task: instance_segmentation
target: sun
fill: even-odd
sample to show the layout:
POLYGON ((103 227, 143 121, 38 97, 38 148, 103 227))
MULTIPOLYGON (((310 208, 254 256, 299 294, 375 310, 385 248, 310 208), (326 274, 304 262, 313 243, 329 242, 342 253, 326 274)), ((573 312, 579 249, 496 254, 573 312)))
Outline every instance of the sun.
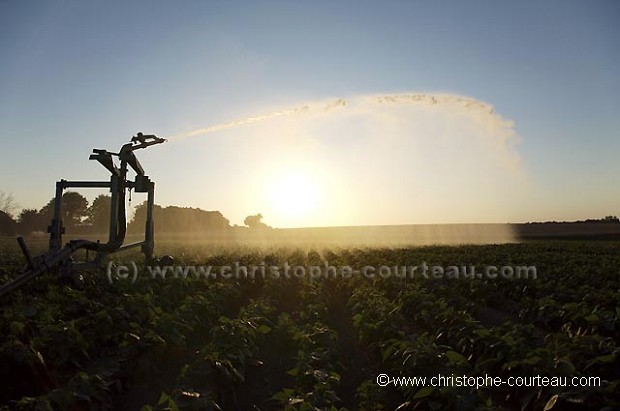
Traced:
POLYGON ((271 207, 280 219, 286 220, 291 223, 300 223, 307 222, 316 211, 319 205, 321 198, 321 187, 317 177, 305 171, 299 170, 292 170, 280 173, 273 178, 269 189, 268 198, 271 207))

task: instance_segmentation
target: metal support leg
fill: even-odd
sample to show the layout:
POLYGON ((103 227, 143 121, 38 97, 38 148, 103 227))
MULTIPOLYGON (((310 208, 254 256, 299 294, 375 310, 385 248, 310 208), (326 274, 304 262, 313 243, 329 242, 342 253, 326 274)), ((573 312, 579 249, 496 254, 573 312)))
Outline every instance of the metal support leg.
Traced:
POLYGON ((118 223, 119 219, 118 217, 119 209, 121 209, 119 202, 119 176, 112 175, 110 183, 111 200, 110 207, 110 217, 109 238, 109 242, 113 242, 116 238, 118 231, 118 223))
POLYGON ((62 200, 65 180, 61 180, 56 183, 56 190, 54 204, 54 215, 51 224, 48 228, 48 232, 50 233, 49 248, 51 250, 60 250, 62 247, 62 237, 64 230, 62 222, 62 200))
POLYGON ((148 189, 147 206, 147 210, 145 232, 145 239, 144 244, 142 250, 145 255, 146 264, 150 264, 153 256, 154 246, 154 223, 153 218, 154 196, 154 183, 150 182, 148 189))

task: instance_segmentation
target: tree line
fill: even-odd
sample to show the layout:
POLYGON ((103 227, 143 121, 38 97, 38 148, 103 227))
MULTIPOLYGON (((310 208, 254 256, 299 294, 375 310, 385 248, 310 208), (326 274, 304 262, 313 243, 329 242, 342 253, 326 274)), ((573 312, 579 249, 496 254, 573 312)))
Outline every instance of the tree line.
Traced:
MULTIPOLYGON (((68 191, 63 194, 62 201, 62 221, 67 233, 76 234, 96 234, 107 233, 109 229, 111 196, 102 194, 96 197, 90 204, 86 198, 77 192, 68 191)), ((154 204, 153 213, 156 231, 168 233, 187 233, 211 231, 224 231, 232 228, 229 221, 218 211, 207 211, 197 208, 172 206, 164 207, 154 204)), ((23 209, 15 215, 15 211, 19 207, 11 196, 0 191, 0 235, 26 235, 36 232, 46 232, 53 217, 54 207, 53 197, 46 205, 39 209, 23 209)), ((147 206, 145 201, 135 207, 133 216, 128 223, 128 233, 142 233, 145 227, 147 206)), ((270 227, 263 223, 261 214, 247 216, 243 223, 248 227, 254 229, 266 229, 270 227)))
MULTIPOLYGON (((88 203, 87 199, 77 192, 65 192, 62 198, 62 219, 67 231, 83 226, 95 231, 101 228, 105 219, 109 220, 110 196, 101 195, 94 199, 92 205, 88 203)), ((0 208, 0 234, 13 235, 17 233, 25 235, 38 231, 46 232, 54 213, 54 198, 40 209, 22 209, 14 219, 13 214, 17 207, 14 203, 12 197, 3 196, 4 202, 0 208)))

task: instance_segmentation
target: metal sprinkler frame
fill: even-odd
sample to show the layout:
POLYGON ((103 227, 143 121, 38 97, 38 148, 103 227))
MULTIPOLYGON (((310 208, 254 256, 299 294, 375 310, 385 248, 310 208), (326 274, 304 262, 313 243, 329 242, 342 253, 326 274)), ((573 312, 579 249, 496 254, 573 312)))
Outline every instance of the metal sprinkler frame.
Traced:
POLYGON ((80 281, 79 270, 101 269, 103 259, 109 255, 132 248, 140 247, 148 265, 152 261, 154 248, 154 226, 153 213, 155 185, 145 173, 133 151, 165 142, 166 140, 157 136, 138 133, 116 153, 101 149, 94 149, 88 160, 96 160, 111 173, 110 181, 69 181, 62 179, 56 183, 53 218, 47 231, 50 235, 48 251, 33 258, 23 238, 18 236, 17 240, 27 262, 26 270, 18 277, 0 287, 0 296, 17 288, 41 274, 57 268, 60 278, 71 279, 74 283, 80 281), (62 237, 65 231, 62 221, 62 199, 64 190, 70 188, 109 188, 111 194, 109 236, 107 244, 86 240, 72 240, 63 246, 62 237), (138 193, 147 193, 146 221, 143 241, 124 244, 127 228, 125 199, 128 190, 138 193), (86 262, 75 262, 70 255, 80 249, 87 250, 86 262), (136 172, 135 181, 126 179, 130 168, 136 172), (96 253, 94 259, 88 260, 88 250, 96 253), (116 165, 113 157, 118 157, 120 165, 116 165))

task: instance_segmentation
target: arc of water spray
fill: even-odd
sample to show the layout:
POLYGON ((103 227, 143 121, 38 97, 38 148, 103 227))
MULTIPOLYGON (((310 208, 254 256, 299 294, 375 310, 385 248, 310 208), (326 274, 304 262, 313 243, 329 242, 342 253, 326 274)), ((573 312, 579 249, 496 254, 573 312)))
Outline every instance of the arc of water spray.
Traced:
POLYGON ((299 114, 319 110, 325 112, 340 107, 346 106, 347 102, 343 99, 337 99, 326 104, 322 107, 315 107, 314 105, 308 104, 294 108, 277 111, 269 114, 248 117, 232 121, 194 130, 184 133, 171 136, 168 138, 186 138, 198 136, 239 126, 271 119, 278 117, 299 114))
POLYGON ((198 136, 222 130, 269 119, 277 117, 301 113, 308 110, 308 106, 301 106, 301 107, 280 111, 265 115, 255 116, 244 118, 229 122, 198 129, 185 133, 174 135, 169 138, 186 138, 198 136))
POLYGON ((513 123, 503 118, 497 114, 492 106, 476 99, 457 95, 443 94, 428 94, 424 93, 412 94, 403 93, 390 95, 367 95, 352 99, 338 99, 326 102, 310 103, 297 107, 278 111, 268 114, 243 118, 229 122, 223 123, 178 134, 168 137, 172 139, 180 139, 199 136, 214 132, 249 124, 264 121, 278 117, 310 113, 322 113, 351 106, 361 108, 387 104, 394 104, 398 105, 415 104, 431 106, 438 105, 448 105, 481 115, 485 116, 486 121, 496 126, 507 128, 513 127, 513 123))

